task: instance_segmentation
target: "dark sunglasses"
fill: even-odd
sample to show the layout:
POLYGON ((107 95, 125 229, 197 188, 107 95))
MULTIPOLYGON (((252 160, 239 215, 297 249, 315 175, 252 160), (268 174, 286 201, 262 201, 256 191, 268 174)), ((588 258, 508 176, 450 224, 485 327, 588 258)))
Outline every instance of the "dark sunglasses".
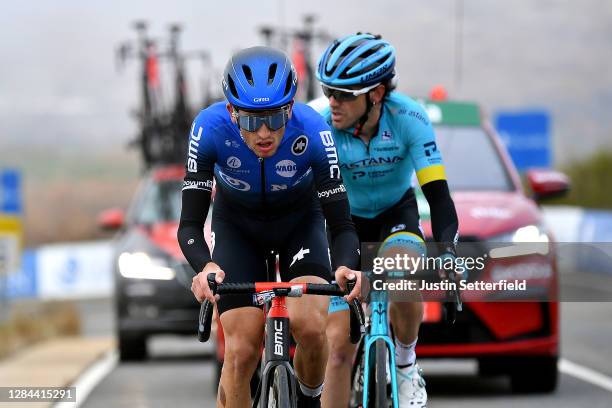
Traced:
POLYGON ((322 88, 323 94, 328 98, 334 97, 335 100, 339 102, 351 101, 355 100, 358 96, 366 93, 377 87, 377 86, 381 84, 375 84, 371 86, 365 88, 353 90, 349 89, 338 88, 322 84, 322 88))
POLYGON ((239 127, 249 132, 256 132, 264 123, 270 130, 275 131, 285 126, 289 119, 289 108, 283 108, 276 112, 265 115, 259 115, 255 113, 242 114, 234 111, 233 115, 236 119, 239 127))

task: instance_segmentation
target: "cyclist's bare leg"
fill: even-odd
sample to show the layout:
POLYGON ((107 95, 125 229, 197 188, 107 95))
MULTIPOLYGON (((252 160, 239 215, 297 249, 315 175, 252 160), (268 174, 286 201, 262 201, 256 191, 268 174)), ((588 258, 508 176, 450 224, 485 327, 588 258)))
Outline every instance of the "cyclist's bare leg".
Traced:
POLYGON ((349 337, 350 323, 348 310, 342 310, 329 314, 327 321, 327 325, 326 332, 329 344, 329 354, 325 376, 326 383, 322 395, 321 402, 323 408, 343 407, 347 407, 349 403, 351 386, 350 379, 353 357, 356 346, 351 343, 349 337))
MULTIPOLYGON (((328 355, 328 346, 325 331, 329 298, 325 296, 305 296, 297 298, 287 298, 287 304, 290 317, 292 334, 297 342, 294 358, 294 367, 298 378, 305 386, 313 388, 317 387, 323 383, 328 355)), ((327 283, 324 279, 314 276, 303 276, 292 280, 292 282, 327 283)))
POLYGON ((256 368, 259 360, 264 330, 264 317, 262 312, 259 308, 251 307, 242 307, 225 311, 220 317, 224 332, 225 340, 225 351, 224 362, 217 397, 217 407, 230 408, 242 408, 251 405, 250 390, 250 379, 256 368))
POLYGON ((391 302, 389 308, 389 313, 395 336, 401 343, 406 344, 412 343, 417 339, 419 328, 423 318, 423 302, 391 302))

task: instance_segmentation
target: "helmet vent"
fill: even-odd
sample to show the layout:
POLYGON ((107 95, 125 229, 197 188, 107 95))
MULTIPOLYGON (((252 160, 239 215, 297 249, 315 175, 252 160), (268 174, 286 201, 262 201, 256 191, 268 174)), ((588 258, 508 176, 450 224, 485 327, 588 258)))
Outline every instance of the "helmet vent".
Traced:
POLYGON ((249 66, 245 65, 242 65, 242 69, 245 76, 248 82, 251 86, 254 86, 254 84, 252 72, 249 66))
POLYGON ((291 71, 289 75, 287 77, 286 84, 284 92, 284 96, 285 96, 290 93, 293 80, 293 72, 291 71))
POLYGON ((227 77, 227 83, 229 87, 230 91, 235 98, 240 99, 234 82, 231 76, 229 74, 227 77))
POLYGON ((271 85, 274 80, 276 73, 277 69, 277 65, 278 64, 274 63, 269 66, 268 75, 268 85, 271 85))

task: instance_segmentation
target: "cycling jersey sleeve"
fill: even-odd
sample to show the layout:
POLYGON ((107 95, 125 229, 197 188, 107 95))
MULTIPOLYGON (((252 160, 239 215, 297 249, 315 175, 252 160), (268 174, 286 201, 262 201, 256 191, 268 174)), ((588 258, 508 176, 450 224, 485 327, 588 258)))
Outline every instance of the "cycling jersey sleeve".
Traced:
POLYGON ((216 151, 212 135, 206 132, 206 111, 202 111, 195 119, 191 129, 186 169, 187 170, 182 189, 182 205, 180 221, 177 236, 181 249, 187 260, 197 274, 212 260, 211 254, 204 237, 204 224, 210 205, 214 172, 214 164, 216 160, 216 151))
POLYGON ((435 240, 438 244, 441 253, 451 253, 456 256, 455 246, 458 235, 458 219, 453 201, 446 180, 436 180, 427 183, 421 187, 430 207, 431 221, 432 232, 435 240))
POLYGON ((351 218, 347 193, 341 177, 336 147, 329 127, 321 118, 318 132, 311 137, 311 142, 314 147, 311 151, 311 163, 314 174, 317 193, 327 222, 329 226, 332 240, 331 251, 334 267, 345 266, 351 269, 359 269, 359 241, 354 224, 351 218))
POLYGON ((440 151, 437 145, 433 128, 425 111, 421 105, 414 103, 408 116, 413 119, 407 125, 405 133, 411 137, 409 146, 410 155, 416 172, 417 178, 430 207, 431 215, 432 231, 435 241, 439 243, 441 252, 451 252, 455 255, 455 242, 457 238, 458 220, 454 204, 450 194, 440 151))

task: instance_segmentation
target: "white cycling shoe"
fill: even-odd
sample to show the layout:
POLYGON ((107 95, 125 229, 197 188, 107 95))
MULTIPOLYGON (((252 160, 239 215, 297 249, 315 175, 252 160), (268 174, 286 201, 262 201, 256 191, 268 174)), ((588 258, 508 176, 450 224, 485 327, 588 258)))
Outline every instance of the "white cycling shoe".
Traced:
POLYGON ((425 381, 422 375, 422 370, 416 363, 409 367, 396 369, 396 374, 398 385, 399 408, 427 408, 427 393, 425 387, 425 381))

